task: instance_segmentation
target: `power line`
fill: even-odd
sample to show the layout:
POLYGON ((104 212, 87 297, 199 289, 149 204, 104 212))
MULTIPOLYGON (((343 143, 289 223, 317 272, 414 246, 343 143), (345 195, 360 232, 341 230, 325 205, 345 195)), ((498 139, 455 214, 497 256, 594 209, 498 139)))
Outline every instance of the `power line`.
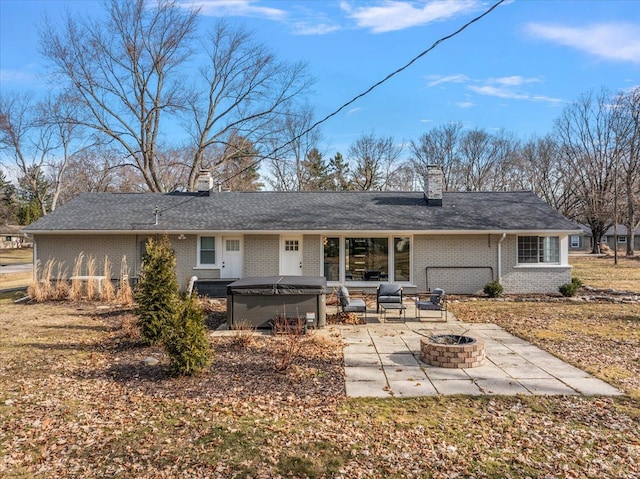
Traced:
MULTIPOLYGON (((317 121, 301 133, 282 145, 275 148, 268 154, 263 156, 237 172, 218 183, 222 184, 235 178, 245 172, 258 166, 262 160, 273 156, 279 151, 296 141, 330 119, 349 106, 395 76, 408 68, 418 60, 433 50, 443 42, 456 36, 473 24, 486 16, 506 0, 499 0, 484 12, 469 21, 452 33, 442 37, 435 41, 431 46, 414 57, 408 62, 371 86, 361 93, 357 95, 323 118, 317 121)), ((185 201, 164 210, 172 209, 192 199, 193 197, 185 201)))
POLYGON ((279 151, 302 137, 337 114, 341 111, 369 93, 396 75, 400 73, 409 67, 418 60, 433 50, 441 43, 456 36, 474 23, 478 21, 490 13, 506 0, 499 0, 482 14, 474 18, 465 24, 456 31, 437 40, 427 49, 420 53, 403 66, 399 68, 368 88, 368 89, 357 95, 334 111, 312 125, 304 131, 289 141, 271 151, 270 153, 255 161, 253 163, 225 179, 222 183, 226 182, 255 167, 264 159, 272 156, 279 151))

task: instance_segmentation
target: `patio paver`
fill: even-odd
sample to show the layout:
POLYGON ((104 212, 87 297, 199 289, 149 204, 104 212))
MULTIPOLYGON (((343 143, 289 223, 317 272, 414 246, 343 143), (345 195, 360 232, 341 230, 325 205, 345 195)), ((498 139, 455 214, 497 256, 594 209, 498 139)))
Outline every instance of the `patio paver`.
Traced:
POLYGON ((346 392, 348 397, 405 397, 461 394, 466 395, 496 394, 503 395, 624 395, 620 390, 563 361, 526 341, 512 335, 496 324, 470 324, 459 321, 449 312, 448 322, 432 322, 428 319, 387 322, 383 323, 374 317, 365 325, 333 325, 341 334, 344 345, 346 392), (484 339, 486 348, 486 358, 483 366, 467 369, 451 369, 434 367, 422 362, 419 357, 420 339, 435 334, 464 334, 484 339))

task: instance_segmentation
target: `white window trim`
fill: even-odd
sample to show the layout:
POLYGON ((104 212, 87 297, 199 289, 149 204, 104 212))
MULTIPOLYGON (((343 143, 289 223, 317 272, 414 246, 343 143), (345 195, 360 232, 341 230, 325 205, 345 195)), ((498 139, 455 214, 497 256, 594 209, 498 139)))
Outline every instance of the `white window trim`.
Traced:
POLYGON ((515 264, 514 268, 535 268, 564 267, 568 266, 568 258, 565 258, 565 252, 566 250, 565 243, 568 243, 569 239, 567 235, 542 234, 538 233, 532 233, 530 234, 522 234, 516 236, 515 259, 515 264), (547 262, 525 263, 519 263, 519 238, 524 236, 549 237, 557 237, 559 240, 559 262, 547 262))
POLYGON ((196 266, 192 269, 206 270, 219 269, 218 261, 220 256, 221 248, 221 240, 219 235, 209 234, 202 234, 197 236, 196 253, 196 266), (201 237, 214 237, 215 257, 216 262, 211 264, 207 263, 203 265, 200 261, 201 245, 201 237))
POLYGON ((570 247, 572 248, 576 248, 580 247, 580 236, 578 235, 570 235, 569 242, 570 240, 570 247), (576 240, 574 244, 574 239, 576 240))
POLYGON ((627 237, 622 235, 618 235, 618 244, 627 244, 627 237))

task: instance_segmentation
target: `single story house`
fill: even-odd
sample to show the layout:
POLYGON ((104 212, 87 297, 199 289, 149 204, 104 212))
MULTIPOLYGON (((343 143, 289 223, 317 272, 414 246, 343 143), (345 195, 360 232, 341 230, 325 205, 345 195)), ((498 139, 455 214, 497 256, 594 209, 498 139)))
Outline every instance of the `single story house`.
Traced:
MULTIPOLYGON (((628 238, 628 229, 626 225, 622 224, 618 224, 615 228, 613 226, 609 227, 605 234, 600 239, 600 243, 607 246, 612 249, 617 245, 618 250, 626 250, 628 238)), ((588 226, 580 224, 582 232, 570 235, 569 240, 569 245, 570 251, 591 251, 593 247, 592 231, 588 226)), ((640 250, 640 228, 634 230, 634 250, 640 250)))
POLYGON ((197 193, 93 193, 83 194, 24 229, 35 241, 35 259, 43 263, 51 259, 63 262, 71 269, 79 252, 93 256, 99 264, 107 256, 118 273, 121 258, 126 256, 132 278, 139 273, 148 236, 167 234, 177 257, 177 275, 182 287, 186 287, 191 277, 197 276, 200 282, 261 276, 284 275, 324 276, 329 286, 345 285, 359 289, 373 289, 381 282, 397 282, 410 290, 427 291, 442 287, 448 293, 478 293, 490 280, 499 280, 506 293, 557 292, 559 286, 570 281, 572 269, 568 262, 569 236, 580 231, 578 226, 564 217, 531 192, 442 192, 442 170, 430 167, 423 192, 338 191, 334 192, 216 192, 207 173, 200 174, 197 193))
POLYGON ((30 246, 30 244, 26 243, 24 235, 21 231, 21 227, 13 225, 2 224, 0 227, 0 249, 19 248, 26 246, 30 246))

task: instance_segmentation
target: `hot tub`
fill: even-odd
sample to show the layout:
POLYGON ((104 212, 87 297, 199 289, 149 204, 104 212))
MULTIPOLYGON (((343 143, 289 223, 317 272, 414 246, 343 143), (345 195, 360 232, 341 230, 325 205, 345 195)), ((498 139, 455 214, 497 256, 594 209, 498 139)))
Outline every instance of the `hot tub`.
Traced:
POLYGON ((289 319, 301 318, 307 327, 322 328, 326 326, 326 281, 325 277, 305 276, 271 276, 263 277, 244 278, 227 285, 227 322, 230 329, 234 329, 237 324, 242 321, 254 328, 271 328, 276 317, 285 317, 289 319))

